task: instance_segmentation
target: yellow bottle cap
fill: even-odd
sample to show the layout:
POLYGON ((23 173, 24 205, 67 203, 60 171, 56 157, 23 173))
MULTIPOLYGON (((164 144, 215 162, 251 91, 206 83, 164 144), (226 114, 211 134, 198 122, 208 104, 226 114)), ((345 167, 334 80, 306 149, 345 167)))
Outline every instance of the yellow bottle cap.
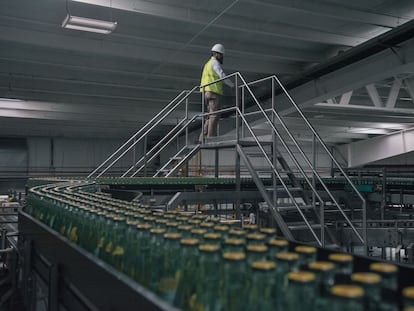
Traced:
POLYGON ((362 287, 354 285, 334 285, 331 289, 332 294, 336 296, 347 298, 359 298, 363 297, 365 293, 362 287))
POLYGON ((328 256, 329 260, 337 262, 352 262, 353 260, 353 256, 349 254, 339 253, 333 253, 328 256))
POLYGON ((300 282, 304 283, 314 281, 316 278, 315 274, 311 272, 305 271, 296 271, 292 272, 289 272, 288 275, 288 279, 292 281, 300 282))
POLYGON ((414 299, 414 286, 412 286, 404 288, 402 292, 404 297, 406 298, 413 299, 414 299))
POLYGON ((218 225, 214 227, 214 230, 219 231, 227 231, 231 228, 229 226, 223 225, 218 225))
POLYGON ((287 240, 281 239, 271 239, 268 243, 269 245, 276 246, 287 246, 289 244, 287 240))
POLYGON ((206 229, 199 228, 195 228, 197 229, 192 229, 191 232, 193 234, 200 235, 202 235, 208 232, 207 231, 206 229))
POLYGON ((277 265, 275 262, 271 261, 254 261, 251 265, 253 269, 262 270, 270 270, 275 269, 277 265))
POLYGON ((396 265, 385 263, 381 263, 377 262, 379 263, 374 263, 370 264, 370 270, 377 272, 384 273, 395 273, 398 271, 398 267, 396 265))
POLYGON ((252 240, 263 240, 267 237, 266 236, 265 234, 256 233, 252 233, 247 235, 247 239, 252 240))
POLYGON ((291 252, 281 252, 276 254, 276 258, 282 260, 291 261, 298 260, 299 256, 299 254, 291 252))
POLYGON ((299 253, 304 253, 308 254, 315 253, 317 252, 317 248, 312 246, 300 245, 295 247, 295 251, 299 253))
POLYGON ((168 232, 170 233, 165 233, 164 236, 164 238, 169 239, 181 239, 182 235, 180 233, 176 233, 168 232))
POLYGON ((195 245, 199 244, 199 239, 193 238, 184 238, 180 240, 180 244, 185 245, 195 245))
POLYGON ((246 254, 242 252, 226 252, 222 255, 223 257, 223 258, 227 260, 238 261, 245 260, 246 258, 246 254))
POLYGON ((149 224, 143 223, 139 223, 135 226, 139 229, 150 229, 153 227, 149 224))
POLYGON ((234 245, 241 245, 245 244, 245 240, 243 239, 229 238, 225 240, 225 244, 234 245))
POLYGON ((216 244, 203 244, 199 246, 199 250, 201 251, 208 252, 214 252, 219 250, 220 248, 220 246, 216 244))
POLYGON ((354 273, 351 275, 351 279, 356 282, 358 282, 366 284, 376 284, 381 282, 381 276, 375 273, 363 272, 357 272, 359 273, 354 273))
POLYGON ((155 234, 163 234, 167 231, 163 228, 152 228, 150 231, 150 233, 155 234))
POLYGON ((221 234, 219 233, 215 233, 212 232, 204 234, 204 238, 207 239, 219 239, 221 238, 221 234))
POLYGON ((260 231, 261 233, 268 234, 276 234, 276 229, 274 228, 261 228, 260 231))
POLYGON ((322 261, 316 261, 308 264, 309 268, 314 270, 327 271, 331 270, 334 268, 334 264, 330 262, 322 261))
POLYGON ((246 231, 238 229, 234 229, 230 231, 229 234, 239 236, 244 236, 248 233, 246 231))

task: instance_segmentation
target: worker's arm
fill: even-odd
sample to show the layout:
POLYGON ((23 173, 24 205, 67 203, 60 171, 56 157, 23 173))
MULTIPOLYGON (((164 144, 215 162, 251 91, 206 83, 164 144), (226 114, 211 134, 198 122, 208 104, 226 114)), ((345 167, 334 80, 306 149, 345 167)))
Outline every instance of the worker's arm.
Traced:
MULTIPOLYGON (((215 72, 217 73, 220 78, 224 78, 226 75, 222 69, 222 68, 219 62, 215 59, 214 59, 212 63, 212 67, 215 72)), ((234 87, 234 85, 232 81, 228 79, 224 79, 226 80, 223 80, 226 85, 230 87, 234 87)))

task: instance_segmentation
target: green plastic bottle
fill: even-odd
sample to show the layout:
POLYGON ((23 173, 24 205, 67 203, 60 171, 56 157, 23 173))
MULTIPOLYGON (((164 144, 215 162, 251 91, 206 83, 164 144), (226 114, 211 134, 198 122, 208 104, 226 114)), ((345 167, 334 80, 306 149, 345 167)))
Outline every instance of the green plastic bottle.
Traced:
POLYGON ((216 311, 222 310, 222 302, 221 283, 222 281, 219 266, 220 268, 221 260, 220 246, 217 244, 204 244, 199 246, 200 257, 198 274, 199 278, 199 282, 195 282, 196 294, 191 296, 189 305, 191 310, 216 311))
POLYGON ((259 310, 263 311, 280 310, 279 301, 277 287, 277 281, 275 277, 276 273, 276 263, 273 261, 254 261, 250 266, 252 271, 251 272, 251 281, 249 285, 248 292, 248 310, 259 310))
POLYGON ((334 283, 339 284, 349 284, 351 281, 351 275, 353 272, 353 256, 349 254, 341 253, 333 253, 328 256, 329 261, 333 262, 335 265, 334 279, 334 283))
POLYGON ((356 285, 360 286, 364 289, 366 300, 366 311, 375 311, 380 309, 381 295, 381 277, 379 274, 366 272, 359 272, 351 274, 351 279, 356 285))
POLYGON ((364 311, 363 296, 364 298, 364 291, 362 287, 354 285, 347 285, 340 284, 334 285, 331 289, 331 293, 330 306, 328 310, 337 311, 350 311, 348 310, 357 311, 364 311))
POLYGON ((268 247, 266 245, 260 244, 249 244, 246 246, 247 262, 250 266, 253 262, 258 261, 265 261, 267 258, 268 247))
POLYGON ((277 254, 283 252, 288 252, 289 244, 289 243, 287 240, 283 239, 270 239, 267 244, 269 248, 268 257, 269 260, 274 260, 276 255, 277 254))
MULTIPOLYGON (((199 255, 198 247, 200 242, 199 239, 193 238, 184 238, 180 240, 181 250, 181 255, 177 258, 179 258, 179 265, 177 274, 178 276, 178 285, 174 301, 174 305, 178 307, 183 310, 191 310, 190 304, 193 299, 191 298, 196 292, 196 286, 200 280, 199 276, 200 274, 201 264, 198 263, 199 255)), ((205 282, 203 280, 201 283, 205 282)))
POLYGON ((334 265, 332 262, 320 261, 315 261, 308 264, 309 271, 314 273, 316 277, 316 289, 317 293, 315 303, 315 310, 327 310, 329 305, 328 301, 330 294, 330 290, 334 282, 334 265))
POLYGON ((313 310, 316 298, 317 293, 316 286, 316 277, 314 273, 306 271, 295 271, 288 273, 288 282, 287 289, 283 297, 283 305, 285 310, 290 311, 299 311, 304 309, 304 302, 306 302, 306 310, 313 310))
POLYGON ((221 292, 222 310, 231 311, 247 310, 247 290, 246 261, 246 255, 242 252, 224 252, 222 256, 223 260, 222 271, 222 285, 221 292))
POLYGON ((177 273, 179 268, 179 264, 177 260, 180 254, 180 244, 181 234, 176 232, 169 232, 164 234, 164 246, 163 263, 161 267, 159 267, 160 275, 159 286, 157 292, 163 299, 171 304, 174 302, 175 297, 177 289, 179 278, 179 274, 177 273))
POLYGON ((402 292, 403 298, 403 306, 406 307, 414 307, 414 286, 408 286, 410 287, 405 287, 402 292))
POLYGON ((295 247, 295 252, 299 254, 299 264, 300 268, 306 269, 309 263, 316 261, 317 257, 317 248, 312 246, 302 245, 300 245, 295 247))

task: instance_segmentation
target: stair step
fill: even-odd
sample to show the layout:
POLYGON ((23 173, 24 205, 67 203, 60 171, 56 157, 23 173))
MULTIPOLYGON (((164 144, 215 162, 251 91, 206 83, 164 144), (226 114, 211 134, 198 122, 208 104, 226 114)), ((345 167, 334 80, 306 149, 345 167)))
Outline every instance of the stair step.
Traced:
MULTIPOLYGON (((276 210, 280 212, 283 211, 296 211, 297 209, 295 205, 288 205, 284 206, 276 206, 276 210)), ((307 210, 313 208, 313 206, 311 205, 298 205, 301 210, 307 210)))
MULTIPOLYGON (((261 152, 248 152, 247 151, 246 156, 253 157, 264 157, 264 154, 261 152)), ((272 158, 272 154, 267 154, 266 152, 266 156, 271 159, 272 158)))
MULTIPOLYGON (((285 188, 283 186, 279 186, 275 188, 273 186, 272 188, 268 187, 267 186, 266 191, 272 192, 276 190, 277 191, 285 191, 285 188)), ((303 188, 301 187, 287 187, 287 189, 291 192, 303 191, 303 188)))
POLYGON ((170 158, 172 160, 181 160, 184 158, 181 156, 175 156, 170 158))
MULTIPOLYGON (((305 224, 298 224, 294 225, 288 224, 289 231, 290 230, 302 230, 309 229, 309 227, 305 224)), ((321 224, 310 224, 311 228, 314 229, 319 229, 321 228, 321 224)))

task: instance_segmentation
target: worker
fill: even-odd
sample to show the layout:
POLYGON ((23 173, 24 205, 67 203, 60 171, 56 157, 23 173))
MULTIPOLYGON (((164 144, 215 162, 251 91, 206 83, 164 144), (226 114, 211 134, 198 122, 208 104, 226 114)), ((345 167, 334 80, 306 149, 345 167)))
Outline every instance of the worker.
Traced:
MULTIPOLYGON (((201 79, 201 86, 205 85, 214 81, 225 77, 226 75, 223 71, 222 67, 225 51, 223 44, 215 44, 211 50, 211 57, 207 63, 204 66, 201 79)), ((209 114, 218 110, 219 110, 219 99, 223 94, 223 84, 222 81, 215 83, 201 88, 201 91, 204 97, 204 101, 207 105, 209 114)), ((199 141, 202 142, 204 137, 212 137, 217 136, 217 129, 219 114, 211 114, 206 121, 200 135, 199 141)), ((234 87, 233 82, 225 78, 224 83, 230 87, 234 87)))

